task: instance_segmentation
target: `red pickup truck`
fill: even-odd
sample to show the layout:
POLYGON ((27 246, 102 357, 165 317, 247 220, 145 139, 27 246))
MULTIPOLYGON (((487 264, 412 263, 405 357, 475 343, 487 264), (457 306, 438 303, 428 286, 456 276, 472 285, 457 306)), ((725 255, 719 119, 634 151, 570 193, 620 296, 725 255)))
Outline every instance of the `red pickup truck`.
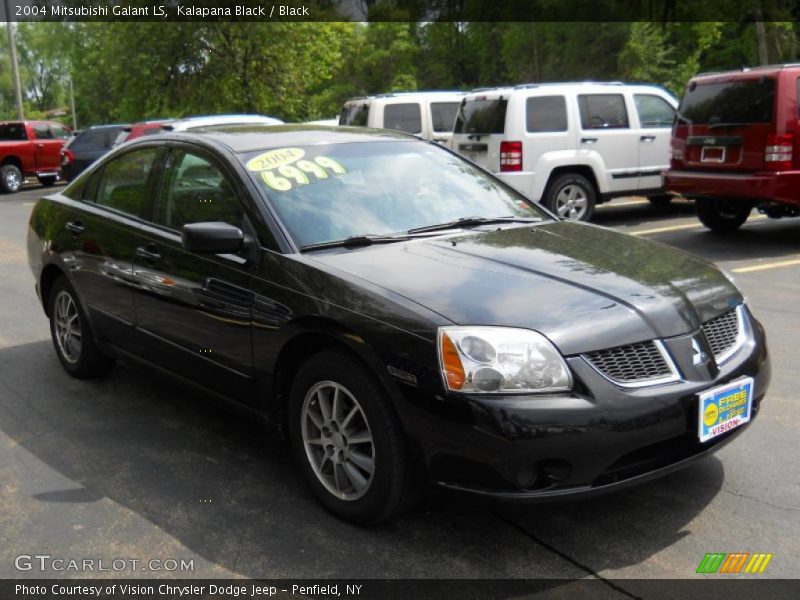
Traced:
POLYGON ((60 160, 60 151, 70 134, 70 129, 56 122, 46 121, 10 121, 0 123, 0 189, 4 193, 13 193, 19 190, 26 177, 37 177, 42 184, 48 186, 54 184, 59 176, 60 160))

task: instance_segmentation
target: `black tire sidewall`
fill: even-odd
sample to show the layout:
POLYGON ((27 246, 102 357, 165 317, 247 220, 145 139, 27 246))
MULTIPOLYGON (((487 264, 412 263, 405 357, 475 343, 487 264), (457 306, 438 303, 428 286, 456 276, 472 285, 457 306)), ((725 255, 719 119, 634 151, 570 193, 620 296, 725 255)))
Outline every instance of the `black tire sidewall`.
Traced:
POLYGON ((50 187, 56 184, 57 180, 57 177, 53 176, 49 177, 42 177, 38 178, 39 181, 41 185, 46 187, 50 187))
POLYGON ((729 216, 724 216, 720 211, 719 202, 724 202, 724 199, 709 199, 705 200, 696 200, 695 203, 697 215, 702 224, 711 230, 717 233, 732 233, 739 229, 747 220, 752 209, 752 205, 745 202, 741 202, 741 210, 735 217, 729 216))
POLYGON ((316 496, 327 509, 340 518, 357 523, 374 523, 389 517, 398 507, 407 479, 406 471, 407 467, 399 422, 386 392, 374 376, 353 357, 339 351, 326 351, 310 358, 298 371, 293 381, 289 399, 289 434, 294 456, 306 480, 316 496), (302 440, 301 425, 302 406, 307 392, 316 384, 327 379, 342 385, 354 396, 361 406, 368 422, 373 438, 375 462, 375 471, 368 491, 360 499, 349 501, 341 500, 329 492, 319 480, 310 463, 302 440))
POLYGON ((0 169, 0 187, 4 193, 14 193, 18 192, 21 187, 23 182, 22 173, 19 168, 14 165, 3 165, 0 169), (20 182, 16 188, 12 189, 7 186, 6 181, 7 173, 12 170, 17 172, 18 178, 20 182))
POLYGON ((576 173, 568 173, 559 176, 548 185, 544 200, 544 205, 553 213, 558 216, 558 212, 556 204, 558 195, 563 188, 569 185, 576 185, 581 187, 586 194, 587 200, 587 208, 585 213, 578 221, 590 221, 594 214, 597 200, 597 195, 594 187, 588 179, 581 175, 576 173))

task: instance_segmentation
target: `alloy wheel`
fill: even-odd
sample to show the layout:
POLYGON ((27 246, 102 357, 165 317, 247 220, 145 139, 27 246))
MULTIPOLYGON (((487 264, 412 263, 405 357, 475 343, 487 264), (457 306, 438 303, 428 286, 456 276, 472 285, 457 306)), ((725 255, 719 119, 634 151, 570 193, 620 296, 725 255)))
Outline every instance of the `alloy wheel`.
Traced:
POLYGON ((301 414, 301 428, 302 438, 307 457, 317 478, 330 493, 343 500, 351 501, 361 498, 370 488, 375 473, 375 449, 372 434, 364 411, 354 396, 341 384, 331 381, 322 381, 311 387, 304 399, 301 414))
POLYGON ((565 186, 561 189, 556 197, 556 210, 558 215, 563 218, 571 220, 579 220, 586 214, 588 206, 588 197, 586 192, 582 187, 573 184, 565 186))
POLYGON ((54 304, 54 330, 58 347, 62 355, 67 362, 74 364, 80 359, 82 342, 82 335, 77 305, 72 297, 67 291, 62 290, 57 293, 54 304))

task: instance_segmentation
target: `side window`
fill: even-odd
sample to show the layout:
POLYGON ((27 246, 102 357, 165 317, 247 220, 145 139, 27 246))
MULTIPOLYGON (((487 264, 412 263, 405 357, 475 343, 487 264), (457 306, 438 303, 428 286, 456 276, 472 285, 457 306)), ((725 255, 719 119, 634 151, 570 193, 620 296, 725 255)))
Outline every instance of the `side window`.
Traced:
POLYGON ((458 102, 437 102, 430 104, 432 128, 434 132, 441 133, 452 132, 460 103, 458 102))
POLYGON ((38 124, 32 126, 36 139, 53 139, 53 133, 48 125, 44 124, 38 124))
POLYGON ((540 96, 528 98, 526 102, 526 130, 531 133, 544 132, 558 132, 567 131, 568 126, 566 106, 566 101, 564 96, 540 96))
POLYGON ((172 230, 180 230, 184 224, 202 222, 223 222, 242 227, 244 212, 228 180, 217 166, 202 156, 181 150, 176 150, 173 154, 170 168, 162 190, 155 222, 172 230))
POLYGON ((590 94, 586 95, 578 95, 582 129, 628 128, 629 126, 624 97, 622 94, 590 94))
POLYGON ((99 175, 94 201, 99 205, 106 206, 136 217, 145 217, 145 211, 147 204, 148 179, 159 150, 158 148, 145 148, 127 153, 107 163, 99 175))
POLYGON ((645 95, 635 94, 634 100, 639 119, 640 124, 642 128, 658 128, 671 127, 674 121, 675 111, 671 105, 662 98, 654 95, 645 95))
POLYGON ((70 135, 69 131, 65 128, 59 125, 51 125, 50 129, 54 138, 59 139, 69 139, 70 135))
POLYGON ((75 140, 71 143, 70 147, 74 150, 80 150, 88 152, 95 151, 102 151, 105 147, 105 142, 106 136, 104 130, 91 129, 81 132, 75 140))
POLYGON ((392 104, 384 106, 384 114, 383 127, 387 129, 392 129, 414 134, 421 133, 421 108, 419 103, 405 103, 403 104, 392 104))

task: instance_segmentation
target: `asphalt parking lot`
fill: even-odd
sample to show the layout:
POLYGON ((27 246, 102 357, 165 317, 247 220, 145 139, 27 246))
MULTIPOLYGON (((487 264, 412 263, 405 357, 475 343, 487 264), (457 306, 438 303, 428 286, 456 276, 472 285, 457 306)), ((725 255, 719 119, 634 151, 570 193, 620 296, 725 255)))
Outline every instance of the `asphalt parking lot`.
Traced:
POLYGON ((63 572, 15 569, 17 555, 43 553, 70 559, 193 559, 193 571, 176 573, 127 570, 102 574, 124 576, 356 578, 448 577, 461 578, 691 578, 706 552, 767 552, 775 555, 762 577, 797 577, 800 552, 800 459, 797 448, 800 408, 795 387, 800 351, 796 336, 800 319, 800 219, 771 220, 754 216, 733 239, 717 238, 698 225, 691 203, 681 201, 661 210, 637 199, 618 200, 597 210, 596 222, 705 256, 732 272, 748 297, 753 312, 766 326, 773 364, 773 383, 759 416, 747 432, 717 454, 666 478, 595 500, 523 509, 472 507, 443 498, 429 500, 412 512, 379 527, 359 528, 333 519, 314 501, 291 462, 288 450, 249 422, 228 413, 196 390, 127 364, 99 383, 73 380, 61 369, 51 345, 48 325, 35 296, 25 251, 26 223, 34 201, 42 191, 38 184, 12 196, 0 196, 0 507, 0 578, 65 576, 63 572))

